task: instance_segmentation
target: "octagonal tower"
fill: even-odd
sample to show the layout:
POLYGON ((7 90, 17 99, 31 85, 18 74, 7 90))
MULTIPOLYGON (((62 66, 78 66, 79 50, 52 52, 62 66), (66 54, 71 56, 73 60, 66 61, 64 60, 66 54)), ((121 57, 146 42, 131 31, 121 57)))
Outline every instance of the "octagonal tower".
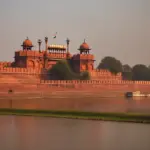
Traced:
POLYGON ((92 71, 94 68, 94 60, 95 62, 94 57, 94 55, 90 54, 90 50, 91 50, 89 46, 86 42, 85 39, 84 41, 80 46, 78 50, 80 51, 80 53, 76 55, 73 55, 72 60, 72 65, 75 72, 90 71, 92 71))

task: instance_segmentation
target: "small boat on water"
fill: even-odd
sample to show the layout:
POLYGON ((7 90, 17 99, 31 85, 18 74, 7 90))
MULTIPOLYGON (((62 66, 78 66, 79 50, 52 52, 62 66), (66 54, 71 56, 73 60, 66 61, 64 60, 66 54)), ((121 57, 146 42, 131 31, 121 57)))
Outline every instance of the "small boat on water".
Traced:
POLYGON ((135 92, 127 92, 125 93, 125 97, 150 97, 150 94, 146 94, 139 92, 141 91, 137 91, 135 92))

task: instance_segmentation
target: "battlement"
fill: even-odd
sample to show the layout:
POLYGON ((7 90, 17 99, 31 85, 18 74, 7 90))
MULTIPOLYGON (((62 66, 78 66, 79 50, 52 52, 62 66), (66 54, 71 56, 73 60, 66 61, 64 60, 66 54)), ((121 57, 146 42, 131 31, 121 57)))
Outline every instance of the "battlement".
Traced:
POLYGON ((90 71, 90 75, 92 79, 94 79, 99 80, 97 79, 101 80, 104 79, 105 80, 106 79, 111 80, 109 79, 114 80, 122 80, 122 74, 120 73, 116 74, 116 75, 111 73, 110 71, 101 69, 99 70, 94 70, 90 71))
POLYGON ((89 85, 103 85, 107 84, 108 85, 150 85, 150 81, 127 81, 121 80, 123 81, 116 80, 112 81, 114 80, 41 80, 41 84, 48 84, 55 85, 59 85, 63 84, 61 85, 71 84, 76 85, 74 84, 89 85))
MULTIPOLYGON (((0 73, 6 73, 4 74, 9 73, 7 74, 11 73, 15 73, 28 74, 41 74, 41 72, 42 74, 41 69, 37 68, 38 69, 34 68, 24 68, 8 67, 11 66, 12 63, 10 62, 0 62, 0 73), (7 68, 6 66, 7 64, 7 68)), ((106 70, 93 70, 89 72, 92 80, 122 80, 122 76, 121 73, 119 73, 116 75, 112 74, 110 71, 106 70)))
MULTIPOLYGON (((28 57, 43 57, 45 53, 44 51, 39 52, 39 51, 34 50, 30 51, 26 51, 20 50, 21 51, 16 51, 15 53, 15 57, 25 56, 28 57)), ((66 59, 67 54, 65 53, 61 53, 49 52, 48 54, 47 52, 47 57, 57 59, 66 59)))
POLYGON ((36 56, 40 57, 41 56, 42 57, 43 56, 43 52, 41 52, 34 50, 30 51, 20 50, 21 51, 16 51, 15 53, 15 57, 24 56, 30 56, 31 58, 31 56, 35 57, 36 56))
POLYGON ((37 69, 29 68, 18 68, 7 67, 3 68, 0 68, 0 73, 7 74, 18 74, 16 73, 25 74, 41 74, 41 70, 37 69))
POLYGON ((8 62, 4 61, 6 62, 0 62, 0 68, 9 67, 11 67, 12 63, 13 62, 8 62))

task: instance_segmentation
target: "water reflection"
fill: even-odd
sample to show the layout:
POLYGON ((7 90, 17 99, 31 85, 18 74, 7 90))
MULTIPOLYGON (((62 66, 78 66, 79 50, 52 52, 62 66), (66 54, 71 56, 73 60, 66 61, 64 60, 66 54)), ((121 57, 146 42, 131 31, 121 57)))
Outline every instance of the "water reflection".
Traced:
MULTIPOLYGON (((94 97, 81 98, 77 98, 74 96, 75 97, 67 98, 55 98, 33 99, 21 99, 23 100, 18 99, 14 99, 12 100, 12 104, 13 108, 33 109, 42 109, 61 110, 72 110, 87 111, 106 112, 125 112, 150 113, 150 99, 148 98, 133 98, 127 99, 123 97, 106 98, 94 97)), ((10 108, 10 100, 6 99, 1 99, 0 102, 0 107, 3 108, 10 108)))
POLYGON ((0 133, 0 149, 11 150, 35 150, 33 149, 40 150, 63 150, 61 149, 68 150, 150 150, 150 145, 149 141, 150 137, 150 126, 145 124, 118 123, 116 122, 106 122, 82 120, 60 119, 50 118, 44 117, 46 118, 36 117, 24 117, 4 116, 0 116, 0 126, 1 124, 0 133))

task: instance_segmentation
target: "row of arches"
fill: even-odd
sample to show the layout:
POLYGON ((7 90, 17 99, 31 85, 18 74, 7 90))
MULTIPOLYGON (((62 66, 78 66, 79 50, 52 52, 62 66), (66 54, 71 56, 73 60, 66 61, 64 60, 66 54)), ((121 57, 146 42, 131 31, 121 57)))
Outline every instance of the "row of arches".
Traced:
MULTIPOLYGON (((41 62, 37 60, 28 60, 27 64, 27 68, 38 68, 40 69, 44 68, 44 62, 41 62)), ((48 61, 46 68, 49 69, 56 63, 51 62, 53 63, 49 62, 48 61)))
POLYGON ((89 70, 89 71, 93 70, 93 64, 82 64, 81 66, 81 70, 84 71, 89 70))
POLYGON ((36 60, 28 60, 27 65, 28 68, 42 68, 43 66, 44 65, 40 62, 36 60))

